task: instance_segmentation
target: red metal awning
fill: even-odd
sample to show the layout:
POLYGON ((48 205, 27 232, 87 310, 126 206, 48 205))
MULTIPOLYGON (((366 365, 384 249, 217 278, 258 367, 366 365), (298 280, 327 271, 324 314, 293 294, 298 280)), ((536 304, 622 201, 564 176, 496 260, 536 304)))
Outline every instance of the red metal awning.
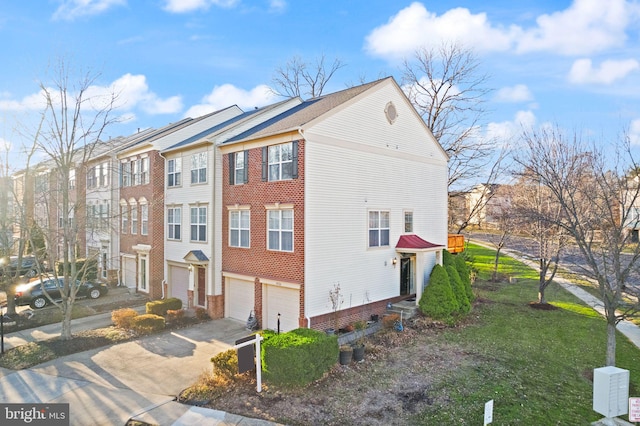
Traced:
POLYGON ((400 237, 396 246, 396 249, 421 250, 436 249, 441 248, 445 248, 445 246, 440 244, 436 244, 429 242, 414 234, 409 235, 403 235, 400 237))

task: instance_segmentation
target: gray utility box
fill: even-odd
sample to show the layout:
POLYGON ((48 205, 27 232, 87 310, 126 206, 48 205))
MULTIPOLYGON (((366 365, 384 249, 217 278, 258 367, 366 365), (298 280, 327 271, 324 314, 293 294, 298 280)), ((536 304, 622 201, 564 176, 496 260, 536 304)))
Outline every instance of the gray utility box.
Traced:
POLYGON ((594 369, 593 386, 593 410, 606 417, 610 418, 626 414, 628 413, 629 376, 630 371, 611 366, 594 369))

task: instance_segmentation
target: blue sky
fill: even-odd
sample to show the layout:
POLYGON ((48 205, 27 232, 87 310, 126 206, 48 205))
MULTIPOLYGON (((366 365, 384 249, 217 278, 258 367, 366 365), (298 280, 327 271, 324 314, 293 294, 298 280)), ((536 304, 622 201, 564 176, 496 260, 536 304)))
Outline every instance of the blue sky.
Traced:
POLYGON ((194 117, 235 103, 245 110, 277 101, 269 91, 275 69, 296 55, 311 62, 321 55, 339 59, 347 65, 336 73, 325 93, 392 74, 400 82, 402 61, 421 46, 439 45, 443 41, 457 41, 474 50, 490 78, 488 85, 493 91, 485 106, 490 110, 483 133, 488 137, 498 135, 509 138, 523 127, 553 123, 607 140, 628 129, 633 140, 640 145, 640 2, 615 0, 518 0, 459 1, 320 0, 42 0, 37 2, 7 1, 0 3, 0 35, 4 41, 0 77, 0 141, 15 150, 23 142, 15 131, 18 123, 29 125, 42 109, 38 93, 38 81, 47 82, 51 66, 61 57, 75 68, 100 73, 95 91, 121 91, 120 106, 115 112, 123 121, 107 129, 108 136, 127 135, 139 128, 159 127, 187 116, 194 117))

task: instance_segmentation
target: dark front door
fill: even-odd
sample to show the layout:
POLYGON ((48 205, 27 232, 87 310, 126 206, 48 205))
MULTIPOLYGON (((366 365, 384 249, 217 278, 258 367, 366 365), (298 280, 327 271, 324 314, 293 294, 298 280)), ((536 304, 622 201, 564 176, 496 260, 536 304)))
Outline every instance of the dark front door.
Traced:
POLYGON ((205 292, 206 276, 204 267, 198 267, 197 282, 197 305, 201 306, 205 306, 205 292))
POLYGON ((401 274, 400 281, 400 295, 407 295, 411 294, 411 283, 412 277, 411 258, 401 258, 400 261, 401 274))

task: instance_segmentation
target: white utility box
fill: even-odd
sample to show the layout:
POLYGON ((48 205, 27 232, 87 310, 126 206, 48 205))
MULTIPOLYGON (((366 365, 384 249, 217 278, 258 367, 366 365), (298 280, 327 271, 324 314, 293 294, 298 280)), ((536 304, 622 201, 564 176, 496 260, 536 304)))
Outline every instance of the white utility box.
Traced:
POLYGON ((624 415, 628 413, 629 378, 630 376, 630 371, 611 366, 594 369, 593 386, 593 410, 608 418, 624 415))

